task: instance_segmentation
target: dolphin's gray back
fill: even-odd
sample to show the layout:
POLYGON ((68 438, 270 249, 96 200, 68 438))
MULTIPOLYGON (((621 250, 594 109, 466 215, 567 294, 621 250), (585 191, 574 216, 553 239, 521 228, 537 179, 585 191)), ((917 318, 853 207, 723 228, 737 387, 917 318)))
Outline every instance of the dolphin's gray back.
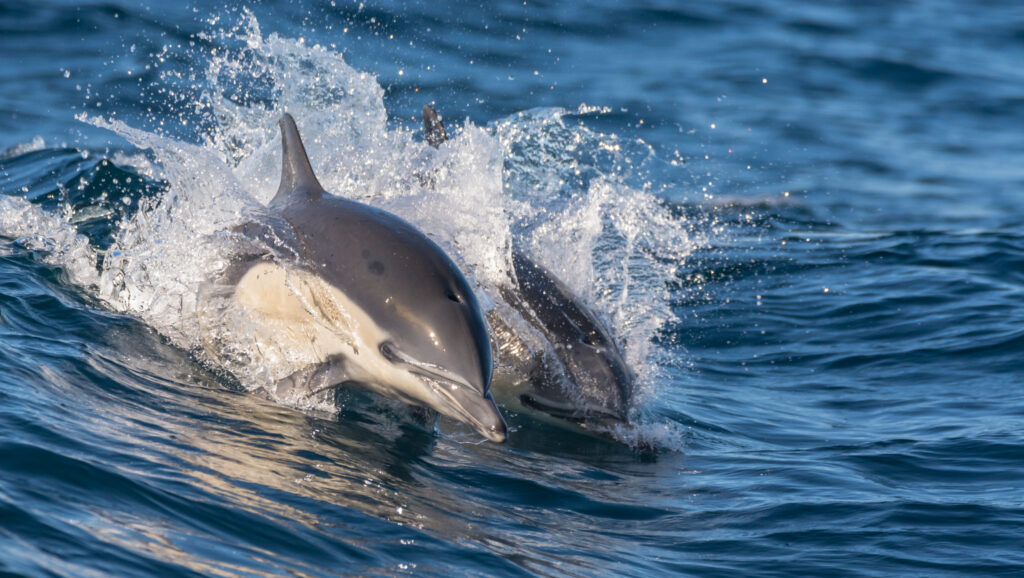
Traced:
MULTIPOLYGON (((407 222, 385 211, 337 197, 326 196, 305 202, 288 204, 279 214, 291 227, 297 241, 301 260, 316 268, 316 274, 332 285, 343 290, 348 297, 375 318, 386 311, 410 319, 416 311, 410 309, 406 315, 396 309, 396 303, 415 304, 434 298, 475 305, 475 298, 470 287, 455 265, 435 243, 407 222)), ((409 320, 409 328, 416 328, 416 322, 409 320)))

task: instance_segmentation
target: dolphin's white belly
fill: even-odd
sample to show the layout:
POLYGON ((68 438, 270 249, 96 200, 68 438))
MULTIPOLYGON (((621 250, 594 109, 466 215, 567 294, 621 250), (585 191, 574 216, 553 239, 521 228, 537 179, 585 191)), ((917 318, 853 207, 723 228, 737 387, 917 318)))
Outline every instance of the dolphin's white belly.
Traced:
POLYGON ((248 364, 250 372, 263 373, 263 387, 284 401, 296 403, 316 392, 345 381, 356 382, 392 397, 404 397, 405 392, 423 386, 408 371, 395 365, 383 357, 378 346, 390 338, 367 313, 341 291, 310 272, 269 262, 261 262, 253 265, 221 299, 219 306, 209 307, 204 337, 208 353, 216 359, 229 365, 248 364), (288 388, 279 387, 287 381, 288 388))
POLYGON ((361 311, 339 291, 327 286, 317 278, 303 271, 285 268, 272 263, 259 263, 253 267, 238 281, 233 296, 234 305, 248 312, 262 322, 261 335, 253 336, 289 352, 298 360, 305 360, 310 363, 321 363, 334 354, 357 358, 362 348, 379 336, 379 329, 366 319, 357 319, 361 311))

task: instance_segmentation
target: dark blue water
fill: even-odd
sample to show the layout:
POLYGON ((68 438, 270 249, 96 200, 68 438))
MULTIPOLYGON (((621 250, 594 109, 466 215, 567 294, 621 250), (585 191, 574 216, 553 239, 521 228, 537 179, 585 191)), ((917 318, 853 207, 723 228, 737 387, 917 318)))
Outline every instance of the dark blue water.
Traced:
MULTIPOLYGON (((1024 10, 1015 2, 804 3, 730 1, 680 7, 672 2, 349 3, 340 1, 254 4, 249 8, 264 38, 276 34, 287 47, 321 46, 377 79, 392 132, 416 140, 420 107, 433 101, 452 127, 477 125, 503 137, 512 126, 522 138, 503 150, 503 195, 531 199, 538 173, 563 177, 553 190, 571 200, 612 182, 609 215, 657 214, 665 222, 638 220, 637 254, 677 268, 636 297, 644 311, 668 311, 649 335, 645 392, 636 420, 659 442, 648 446, 591 437, 511 414, 514 430, 507 444, 481 443, 443 420, 435 430, 396 416, 370 399, 352 399, 339 414, 295 409, 258 396, 184 346, 168 326, 116 306, 92 278, 127 223, 173 187, 146 162, 171 164, 76 116, 107 118, 211 150, 221 95, 247 110, 289 104, 252 55, 222 57, 240 44, 230 33, 249 16, 200 3, 169 7, 42 1, 0 3, 0 151, 0 315, 0 573, 39 575, 465 574, 470 575, 1024 575, 1024 79, 1024 10), (216 87, 207 73, 212 61, 242 70, 216 87), (639 213, 630 191, 654 195, 661 212, 639 213), (576 112, 528 130, 554 106, 576 112), (596 142, 619 144, 618 152, 594 152, 596 142)), ((635 308, 594 304, 627 329, 635 308)), ((597 287, 618 269, 596 258, 597 287)), ((173 276, 150 284, 156 293, 179 291, 173 276)), ((187 240, 169 235, 162 246, 187 252, 187 240)), ((296 67, 291 73, 316 85, 315 73, 296 67)))

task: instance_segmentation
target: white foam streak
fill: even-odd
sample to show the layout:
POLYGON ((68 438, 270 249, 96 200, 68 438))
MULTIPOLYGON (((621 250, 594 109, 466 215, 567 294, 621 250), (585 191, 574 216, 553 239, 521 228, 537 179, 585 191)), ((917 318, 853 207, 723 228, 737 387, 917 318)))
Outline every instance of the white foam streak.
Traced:
POLYGON ((46 145, 45 141, 42 136, 36 135, 30 142, 16 144, 0 152, 0 158, 8 158, 44 149, 46 145))

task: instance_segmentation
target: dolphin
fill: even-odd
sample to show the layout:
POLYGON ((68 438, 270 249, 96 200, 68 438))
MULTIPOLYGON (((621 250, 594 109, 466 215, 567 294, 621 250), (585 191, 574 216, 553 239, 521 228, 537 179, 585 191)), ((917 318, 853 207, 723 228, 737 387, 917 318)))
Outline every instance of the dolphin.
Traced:
MULTIPOLYGON (((550 271, 536 262, 513 241, 510 276, 507 283, 498 289, 505 304, 497 304, 488 317, 492 330, 492 345, 499 359, 493 390, 503 403, 541 412, 558 419, 574 423, 586 429, 607 428, 627 424, 635 392, 635 374, 626 363, 618 346, 608 330, 590 308, 550 271)), ((425 140, 437 149, 448 136, 441 120, 431 105, 423 107, 425 140)))
MULTIPOLYGON (((443 250, 415 227, 392 213, 327 193, 314 175, 292 115, 286 114, 280 120, 283 154, 280 188, 268 206, 268 218, 238 227, 235 232, 261 246, 280 248, 237 258, 216 283, 226 289, 230 306, 257 321, 261 351, 271 351, 270 342, 289 358, 303 360, 306 366, 273 385, 278 398, 300 398, 342 386, 360 388, 416 406, 425 407, 465 423, 491 441, 504 442, 507 428, 489 391, 493 368, 487 326, 476 298, 466 278, 443 250)), ((203 344, 216 360, 221 355, 212 329, 203 344)))

